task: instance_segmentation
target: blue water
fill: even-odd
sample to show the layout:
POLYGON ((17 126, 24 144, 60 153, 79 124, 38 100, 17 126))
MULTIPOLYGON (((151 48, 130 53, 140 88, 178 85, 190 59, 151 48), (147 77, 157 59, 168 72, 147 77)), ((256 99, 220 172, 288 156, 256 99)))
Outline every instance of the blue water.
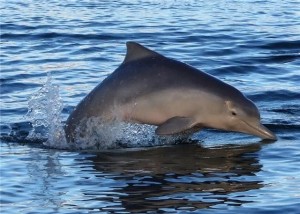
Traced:
POLYGON ((300 5, 298 0, 274 1, 191 1, 162 0, 82 1, 29 1, 0 0, 1 18, 1 145, 0 162, 1 168, 0 189, 1 213, 163 213, 300 213, 300 39, 300 5), (45 116, 62 101, 63 107, 61 116, 62 124, 80 100, 117 67, 123 60, 126 51, 125 42, 130 40, 138 42, 166 56, 182 61, 207 72, 234 86, 255 102, 260 110, 263 123, 278 135, 278 142, 264 142, 255 137, 234 133, 229 133, 212 130, 204 130, 195 135, 192 143, 154 145, 150 143, 149 132, 144 133, 137 127, 132 128, 137 134, 132 140, 131 148, 119 148, 107 151, 64 150, 57 146, 61 142, 52 142, 51 148, 43 143, 56 132, 42 132, 33 140, 27 137, 36 121, 26 113, 33 102, 40 112, 44 123, 58 125, 57 121, 45 116), (45 104, 34 98, 40 92, 49 103, 45 104))

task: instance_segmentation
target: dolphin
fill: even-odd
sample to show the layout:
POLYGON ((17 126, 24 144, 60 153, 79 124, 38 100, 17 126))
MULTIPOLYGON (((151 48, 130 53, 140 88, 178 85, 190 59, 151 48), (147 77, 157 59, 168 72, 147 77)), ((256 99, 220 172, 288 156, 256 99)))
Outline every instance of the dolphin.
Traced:
POLYGON ((127 122, 132 123, 148 124, 157 126, 155 133, 158 135, 171 135, 184 133, 196 132, 204 128, 211 128, 244 133, 257 136, 263 139, 277 140, 276 135, 260 123, 260 114, 258 109, 253 102, 244 96, 239 90, 228 84, 210 75, 191 66, 173 59, 168 58, 135 42, 126 42, 127 52, 124 60, 120 66, 89 93, 78 105, 68 118, 65 127, 66 137, 68 142, 72 142, 76 141, 76 130, 87 118, 99 117, 104 122, 112 121, 116 119, 127 122))

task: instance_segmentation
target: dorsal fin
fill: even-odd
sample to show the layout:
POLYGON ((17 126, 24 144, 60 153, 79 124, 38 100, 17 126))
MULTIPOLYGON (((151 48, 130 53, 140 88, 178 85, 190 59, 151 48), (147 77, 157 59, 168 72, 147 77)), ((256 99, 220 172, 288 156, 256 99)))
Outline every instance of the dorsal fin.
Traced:
POLYGON ((131 42, 131 41, 126 43, 127 48, 127 52, 124 60, 123 63, 125 63, 139 59, 140 59, 152 56, 159 56, 161 55, 157 53, 135 42, 131 42))

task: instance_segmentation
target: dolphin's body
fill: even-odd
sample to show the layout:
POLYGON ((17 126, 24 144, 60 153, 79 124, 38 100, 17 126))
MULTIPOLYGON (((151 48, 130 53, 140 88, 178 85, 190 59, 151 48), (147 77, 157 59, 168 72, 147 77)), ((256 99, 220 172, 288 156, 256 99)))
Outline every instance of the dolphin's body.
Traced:
POLYGON ((124 61, 117 69, 85 97, 71 114, 67 120, 65 129, 67 138, 69 142, 76 141, 76 129, 85 119, 93 117, 98 117, 105 121, 119 120, 134 123, 157 125, 156 134, 161 135, 169 135, 181 133, 188 131, 197 131, 205 127, 245 133, 265 139, 277 140, 273 133, 260 123, 260 115, 258 110, 254 103, 248 99, 237 89, 208 74, 181 62, 165 57, 134 42, 127 42, 127 53, 124 61))

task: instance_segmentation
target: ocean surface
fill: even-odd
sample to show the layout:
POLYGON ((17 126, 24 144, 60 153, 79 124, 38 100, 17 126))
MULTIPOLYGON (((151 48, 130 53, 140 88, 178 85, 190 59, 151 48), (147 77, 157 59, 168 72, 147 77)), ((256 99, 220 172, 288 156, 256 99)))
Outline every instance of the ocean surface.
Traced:
POLYGON ((0 164, 1 168, 0 187, 0 213, 61 213, 65 214, 80 213, 300 213, 300 0, 235 1, 151 0, 124 0, 116 1, 70 0, 30 1, 0 0, 1 38, 1 92, 0 99, 1 123, 0 164), (78 147, 69 149, 64 146, 61 130, 67 117, 81 99, 121 64, 126 54, 126 41, 136 41, 164 55, 194 66, 236 87, 255 103, 260 110, 263 123, 278 135, 277 142, 268 142, 249 135, 211 130, 202 130, 187 141, 159 140, 153 133, 154 127, 138 125, 124 125, 120 135, 120 127, 103 131, 103 139, 113 147, 105 149, 91 146, 88 140, 78 147), (118 134, 120 144, 112 144, 118 134))

